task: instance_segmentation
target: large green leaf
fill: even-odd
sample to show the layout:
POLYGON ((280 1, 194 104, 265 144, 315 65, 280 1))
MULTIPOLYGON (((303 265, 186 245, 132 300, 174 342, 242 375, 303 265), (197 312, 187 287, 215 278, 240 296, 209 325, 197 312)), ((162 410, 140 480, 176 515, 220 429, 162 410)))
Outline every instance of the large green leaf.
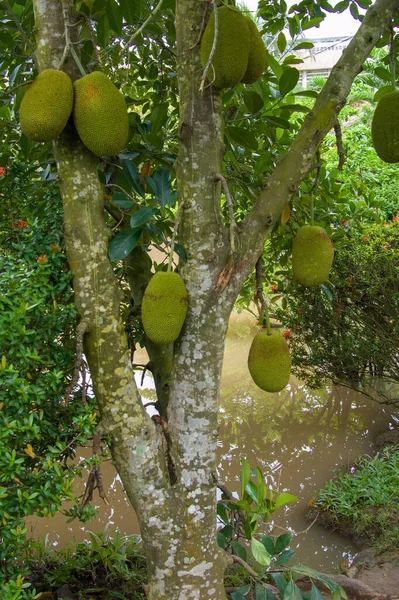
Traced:
POLYGON ((130 223, 132 229, 136 229, 140 227, 149 221, 154 215, 158 213, 158 209, 150 207, 143 207, 137 211, 131 216, 130 223))
POLYGON ((113 204, 115 204, 121 208, 127 210, 133 207, 133 200, 121 192, 117 192, 112 195, 112 196, 111 200, 113 204))
POLYGON ((264 545, 260 542, 253 536, 251 539, 251 549, 253 556, 258 563, 264 566, 269 566, 270 564, 271 558, 264 545))
POLYGON ((157 192, 157 196, 159 203, 163 208, 166 206, 172 206, 175 204, 177 195, 172 191, 171 182, 171 173, 168 169, 160 168, 151 176, 156 186, 157 192))
POLYGON ((244 92, 243 96, 244 102, 249 111, 253 114, 257 113, 263 108, 264 104, 263 98, 257 93, 249 90, 244 92))
POLYGON ((303 600, 303 597, 301 591, 292 579, 291 581, 289 581, 287 586, 284 592, 283 600, 303 600))
POLYGON ((280 93, 282 97, 286 95, 293 90, 296 86, 298 82, 299 78, 299 73, 298 69, 294 68, 287 68, 283 73, 279 80, 279 87, 280 93))
POLYGON ((295 550, 287 550, 283 552, 278 556, 278 557, 275 564, 277 566, 282 566, 289 562, 293 558, 295 554, 295 550))
POLYGON ((144 189, 141 183, 139 171, 137 165, 130 160, 125 159, 121 159, 120 162, 122 166, 125 176, 135 192, 144 198, 145 192, 144 194, 144 189))
POLYGON ((111 241, 109 247, 108 254, 111 261, 121 260, 127 257, 137 244, 142 233, 142 229, 136 230, 129 229, 131 230, 119 232, 111 241))
POLYGON ((114 0, 107 0, 106 9, 106 13, 108 18, 109 24, 111 28, 116 34, 121 35, 122 31, 122 14, 121 9, 118 3, 114 0))
POLYGON ((325 600, 323 596, 315 585, 312 582, 311 595, 310 600, 325 600))
POLYGON ((276 541, 275 544, 275 549, 274 554, 279 554, 289 545, 291 541, 293 536, 289 533, 285 533, 281 535, 280 535, 276 541))
POLYGON ((255 136, 251 132, 244 128, 231 126, 227 128, 227 132, 229 139, 243 147, 256 152, 258 149, 258 142, 255 136))
POLYGON ((244 496, 246 487, 250 479, 251 474, 250 471, 250 466, 248 462, 245 458, 241 458, 241 470, 240 474, 241 488, 241 498, 245 497, 244 496))
POLYGON ((295 496, 287 492, 282 492, 277 498, 275 501, 275 507, 276 509, 280 507, 289 503, 296 502, 298 502, 299 499, 295 496))
POLYGON ((149 117, 148 117, 151 122, 151 133, 156 134, 160 131, 165 124, 167 120, 168 116, 168 104, 158 104, 153 107, 149 117))
POLYGON ((231 544, 230 544, 234 551, 234 553, 245 561, 247 560, 246 551, 246 549, 240 543, 236 541, 232 541, 231 544))

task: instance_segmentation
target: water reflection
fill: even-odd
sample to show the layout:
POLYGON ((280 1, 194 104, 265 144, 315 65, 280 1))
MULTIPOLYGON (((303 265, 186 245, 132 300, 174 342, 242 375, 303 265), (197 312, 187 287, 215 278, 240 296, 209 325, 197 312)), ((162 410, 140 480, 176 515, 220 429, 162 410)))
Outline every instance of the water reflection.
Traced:
MULTIPOLYGON (((220 400, 220 437, 218 447, 219 478, 233 491, 239 491, 238 477, 241 457, 246 457, 251 466, 258 465, 265 474, 268 483, 273 489, 286 490, 301 498, 300 502, 275 516, 273 535, 278 535, 288 527, 298 532, 307 529, 309 525, 303 515, 314 492, 328 480, 335 469, 349 466, 359 454, 369 452, 374 438, 399 419, 399 413, 382 407, 347 389, 330 387, 314 392, 292 378, 288 387, 280 394, 269 394, 256 387, 249 375, 246 362, 254 331, 254 319, 246 314, 233 316, 226 343, 220 400)), ((96 521, 85 525, 75 522, 68 524, 62 514, 50 519, 29 519, 28 526, 33 537, 49 533, 50 540, 61 547, 72 539, 79 541, 88 537, 87 531, 101 532, 108 522, 110 534, 117 526, 125 534, 139 533, 137 519, 124 494, 120 480, 110 461, 105 461, 102 468, 105 487, 110 505, 106 506, 95 500, 100 512, 96 521)), ((357 550, 349 541, 336 534, 327 532, 316 523, 309 531, 295 538, 298 561, 322 570, 332 570, 346 553, 353 553, 357 550)), ((150 375, 145 376, 141 392, 145 403, 154 400, 154 386, 150 375)), ((80 449, 78 456, 87 456, 91 449, 80 449)), ((83 493, 84 481, 79 481, 78 493, 83 493)), ((145 356, 135 356, 137 362, 145 362, 145 356)), ((136 379, 140 384, 141 372, 136 379)))

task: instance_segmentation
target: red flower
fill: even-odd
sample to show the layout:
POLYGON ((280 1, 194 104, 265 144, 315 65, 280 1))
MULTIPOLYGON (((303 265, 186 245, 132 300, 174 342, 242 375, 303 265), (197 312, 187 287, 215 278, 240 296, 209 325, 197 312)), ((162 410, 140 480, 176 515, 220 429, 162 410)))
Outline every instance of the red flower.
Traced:
POLYGON ((57 253, 61 252, 61 247, 56 244, 52 243, 51 245, 50 243, 50 248, 53 252, 57 253))
POLYGON ((386 244, 383 246, 385 250, 390 250, 390 245, 388 244, 386 244))
POLYGON ((46 264, 48 259, 46 255, 39 255, 41 256, 36 256, 36 259, 39 264, 46 264))
POLYGON ((342 220, 341 218, 341 223, 345 225, 350 222, 349 221, 349 220, 344 218, 342 220))
POLYGON ((2 167, 0 167, 0 177, 4 176, 6 173, 6 169, 2 167))
POLYGON ((394 222, 398 222, 399 220, 399 216, 395 216, 393 219, 394 222))
POLYGON ((16 220, 12 225, 12 228, 19 229, 23 229, 29 226, 27 222, 19 219, 20 220, 16 220))
POLYGON ((352 278, 348 278, 347 280, 348 284, 352 284, 352 280, 353 282, 352 278))
POLYGON ((287 329, 282 332, 283 337, 287 340, 291 335, 291 330, 289 329, 287 329))
POLYGON ((271 291, 274 293, 278 291, 278 285, 275 285, 275 284, 271 286, 271 291))
POLYGON ((365 243, 369 242, 369 238, 368 237, 364 237, 363 240, 365 243))

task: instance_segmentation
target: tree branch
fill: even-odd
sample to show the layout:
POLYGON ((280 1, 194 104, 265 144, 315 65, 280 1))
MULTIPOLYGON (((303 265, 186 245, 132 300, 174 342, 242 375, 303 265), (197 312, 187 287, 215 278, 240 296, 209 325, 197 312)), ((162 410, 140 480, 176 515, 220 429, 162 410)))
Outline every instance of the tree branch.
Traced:
POLYGON ((316 101, 313 109, 306 117, 287 154, 283 157, 270 177, 258 200, 240 228, 242 232, 240 256, 246 271, 249 259, 254 264, 262 249, 265 239, 287 203, 313 165, 313 158, 322 140, 337 120, 337 116, 344 105, 354 79, 361 69, 362 65, 386 29, 390 26, 392 19, 399 11, 399 4, 397 0, 377 0, 368 10, 359 29, 337 63, 332 70, 331 74, 316 101))
POLYGON ((136 37, 144 30, 147 25, 157 13, 160 9, 163 3, 163 0, 159 0, 158 4, 157 5, 153 11, 149 16, 144 22, 139 29, 135 31, 135 32, 130 38, 123 48, 121 49, 119 54, 122 55, 126 49, 127 48, 132 44, 136 37))

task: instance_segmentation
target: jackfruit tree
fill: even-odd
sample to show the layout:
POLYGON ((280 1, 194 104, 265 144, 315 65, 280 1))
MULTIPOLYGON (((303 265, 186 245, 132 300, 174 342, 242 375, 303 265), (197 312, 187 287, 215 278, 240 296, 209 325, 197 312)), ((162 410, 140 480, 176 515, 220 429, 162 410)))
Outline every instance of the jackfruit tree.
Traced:
MULTIPOLYGON (((258 62, 263 50, 243 49, 238 44, 260 43, 246 17, 239 15, 244 31, 235 31, 234 45, 224 44, 219 51, 233 54, 227 58, 215 52, 215 65, 204 68, 218 34, 224 35, 224 24, 207 30, 205 26, 218 2, 186 0, 152 2, 43 0, 28 2, 12 6, 6 1, 7 24, 15 36, 25 33, 21 43, 30 57, 27 71, 42 72, 49 69, 63 70, 74 82, 74 107, 72 116, 50 146, 40 148, 22 135, 19 142, 38 169, 44 156, 54 156, 64 211, 63 233, 80 321, 76 336, 87 358, 100 418, 99 434, 109 443, 109 449, 128 496, 137 513, 146 554, 150 600, 227 600, 222 577, 230 558, 218 545, 216 534, 216 457, 218 400, 224 343, 228 320, 239 293, 263 252, 264 244, 301 185, 314 172, 319 146, 336 121, 356 77, 373 48, 386 40, 399 10, 399 0, 376 0, 365 13, 354 36, 319 94, 295 89, 299 76, 292 53, 279 63, 268 53, 263 77, 258 62), (148 253, 151 242, 161 251, 174 252, 181 258, 177 269, 186 289, 174 288, 166 308, 178 317, 171 334, 159 319, 160 337, 146 336, 145 290, 151 279, 153 262, 148 253), (134 346, 139 339, 146 346, 156 387, 159 419, 150 419, 143 405, 135 383, 134 346), (104 80, 96 72, 103 69, 109 78, 99 91, 89 86, 90 79, 104 80), (310 110, 299 102, 305 94, 316 101, 310 110), (254 129, 239 126, 241 121, 255 122, 254 129), (226 60, 229 72, 224 80, 222 72, 226 60), (206 53, 200 42, 202 33, 208 48, 206 53), (144 332, 139 319, 142 300, 144 332), (88 104, 98 91, 100 100, 88 104), (236 193, 233 203, 228 187, 236 193)), ((318 3, 303 1, 288 13, 286 3, 259 2, 259 30, 267 37, 277 36, 281 53, 288 46, 284 30, 287 25, 292 37, 322 20, 324 13, 318 3)), ((7 75, 11 86, 26 81, 14 63, 7 75)), ((283 384, 290 361, 283 352, 283 384)), ((358 4, 351 2, 351 13, 359 17, 358 4)), ((233 12, 234 1, 219 10, 233 12)), ((331 260, 331 248, 328 244, 326 262, 331 260)), ((5 51, 7 36, 0 43, 5 51)))

